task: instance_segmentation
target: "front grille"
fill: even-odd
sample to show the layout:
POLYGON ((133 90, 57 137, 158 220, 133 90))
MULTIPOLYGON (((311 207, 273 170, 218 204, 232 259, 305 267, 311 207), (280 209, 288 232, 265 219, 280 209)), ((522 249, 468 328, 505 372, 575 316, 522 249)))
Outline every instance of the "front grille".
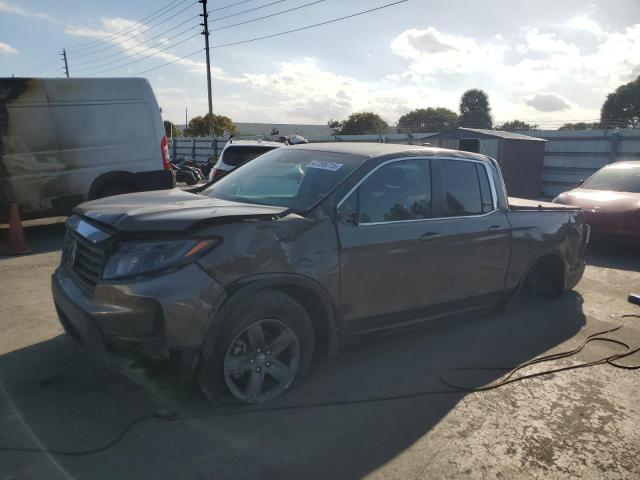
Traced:
POLYGON ((64 260, 67 266, 74 273, 79 285, 87 290, 92 291, 100 279, 107 255, 105 248, 87 239, 72 229, 67 227, 64 260), (75 254, 73 251, 75 247, 75 254))

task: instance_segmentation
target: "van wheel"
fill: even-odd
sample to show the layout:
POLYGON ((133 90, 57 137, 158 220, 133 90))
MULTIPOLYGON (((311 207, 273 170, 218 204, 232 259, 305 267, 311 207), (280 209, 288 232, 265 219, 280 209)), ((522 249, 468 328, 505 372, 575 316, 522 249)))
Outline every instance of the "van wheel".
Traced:
POLYGON ((277 290, 264 290, 246 299, 234 308, 222 326, 216 341, 205 341, 202 364, 199 373, 199 384, 210 401, 226 403, 230 401, 256 404, 272 400, 291 388, 295 381, 309 368, 314 352, 314 330, 310 319, 304 308, 289 296, 277 290))
POLYGON ((130 193, 135 190, 131 184, 124 182, 126 183, 109 183, 101 187, 97 194, 95 195, 95 199, 98 199, 118 195, 130 193))

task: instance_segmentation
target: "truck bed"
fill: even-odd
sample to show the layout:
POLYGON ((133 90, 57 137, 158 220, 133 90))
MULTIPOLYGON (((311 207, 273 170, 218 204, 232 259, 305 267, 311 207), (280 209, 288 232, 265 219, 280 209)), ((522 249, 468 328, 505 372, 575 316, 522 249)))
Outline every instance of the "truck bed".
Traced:
POLYGON ((580 207, 552 203, 548 202, 512 197, 508 197, 509 209, 511 211, 547 211, 552 210, 557 211, 568 210, 572 211, 581 210, 580 207))

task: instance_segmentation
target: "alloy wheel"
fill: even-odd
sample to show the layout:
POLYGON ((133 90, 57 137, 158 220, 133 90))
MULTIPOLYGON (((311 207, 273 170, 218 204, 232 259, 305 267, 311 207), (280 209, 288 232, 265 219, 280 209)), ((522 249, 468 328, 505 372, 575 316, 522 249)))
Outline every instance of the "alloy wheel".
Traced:
POLYGON ((296 377, 300 361, 300 345, 297 335, 288 325, 278 319, 261 319, 253 322, 241 330, 231 341, 224 358, 224 376, 226 385, 234 396, 239 400, 246 403, 261 403, 274 398, 287 389, 296 377))

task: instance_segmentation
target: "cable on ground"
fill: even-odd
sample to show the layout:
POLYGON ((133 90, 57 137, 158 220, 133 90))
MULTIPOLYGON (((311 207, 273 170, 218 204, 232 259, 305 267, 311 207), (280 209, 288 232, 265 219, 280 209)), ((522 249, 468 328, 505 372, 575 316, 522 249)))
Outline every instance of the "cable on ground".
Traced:
POLYGON ((633 348, 627 343, 617 339, 601 336, 619 331, 624 327, 624 318, 640 318, 640 315, 623 315, 618 326, 590 334, 580 345, 573 349, 538 357, 513 367, 470 367, 451 369, 440 375, 440 379, 449 389, 412 392, 412 393, 348 400, 323 402, 273 407, 223 407, 221 411, 211 414, 180 415, 169 410, 159 409, 148 415, 140 416, 127 423, 120 433, 107 443, 91 449, 81 450, 58 450, 45 448, 0 446, 0 452, 15 452, 38 453, 61 456, 85 456, 99 453, 116 445, 137 425, 146 421, 158 421, 173 422, 194 419, 238 416, 262 413, 374 403, 423 397, 434 395, 470 393, 479 393, 497 389, 513 383, 546 375, 605 364, 618 368, 628 370, 640 370, 640 365, 627 365, 618 363, 618 361, 631 356, 640 351, 640 347, 633 348), (516 373, 529 366, 571 357, 582 351, 591 342, 604 342, 623 347, 626 351, 610 355, 593 361, 531 373, 515 377, 516 373), (445 374, 457 371, 471 371, 473 370, 509 371, 500 380, 481 387, 472 387, 457 384, 445 378, 445 374))

